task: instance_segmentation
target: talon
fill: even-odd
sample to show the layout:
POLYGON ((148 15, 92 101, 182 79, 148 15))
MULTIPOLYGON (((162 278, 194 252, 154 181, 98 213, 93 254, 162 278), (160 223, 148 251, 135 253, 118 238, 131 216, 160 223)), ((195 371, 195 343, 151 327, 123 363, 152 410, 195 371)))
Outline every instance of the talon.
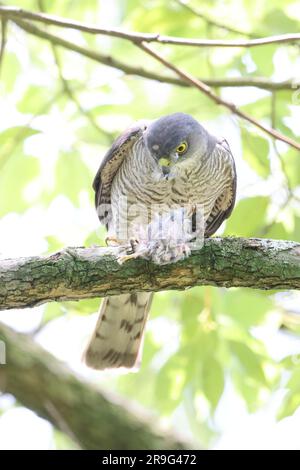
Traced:
POLYGON ((136 259, 136 258, 140 257, 140 253, 132 253, 127 255, 119 256, 117 260, 120 265, 121 265, 128 261, 132 259, 136 259))
POLYGON ((123 245, 121 244, 123 243, 114 236, 108 236, 105 238, 105 242, 107 246, 112 247, 123 245))

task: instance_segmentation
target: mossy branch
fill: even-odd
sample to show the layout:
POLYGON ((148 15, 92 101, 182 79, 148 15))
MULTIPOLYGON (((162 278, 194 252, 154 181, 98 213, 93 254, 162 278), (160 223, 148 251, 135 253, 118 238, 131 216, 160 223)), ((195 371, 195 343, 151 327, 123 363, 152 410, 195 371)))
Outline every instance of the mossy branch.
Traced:
POLYGON ((300 289, 300 244, 295 242, 264 239, 224 238, 213 238, 205 241, 203 249, 193 252, 191 256, 185 260, 177 263, 159 266, 142 259, 132 260, 121 266, 117 262, 115 249, 99 247, 85 248, 68 248, 52 255, 0 260, 0 309, 5 309, 29 307, 51 301, 73 300, 114 295, 131 291, 155 291, 175 289, 184 289, 199 285, 211 285, 227 287, 243 286, 259 289, 300 289))

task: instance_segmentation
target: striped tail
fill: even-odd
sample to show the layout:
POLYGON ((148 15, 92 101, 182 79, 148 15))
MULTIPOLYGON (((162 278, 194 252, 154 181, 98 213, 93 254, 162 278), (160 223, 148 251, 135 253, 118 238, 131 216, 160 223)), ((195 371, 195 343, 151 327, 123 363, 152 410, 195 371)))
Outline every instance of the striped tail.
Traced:
POLYGON ((94 333, 88 345, 84 354, 85 363, 92 368, 101 370, 109 368, 117 368, 122 367, 131 368, 137 365, 141 343, 146 322, 151 304, 153 293, 143 293, 126 294, 105 298, 101 306, 99 316, 94 333))

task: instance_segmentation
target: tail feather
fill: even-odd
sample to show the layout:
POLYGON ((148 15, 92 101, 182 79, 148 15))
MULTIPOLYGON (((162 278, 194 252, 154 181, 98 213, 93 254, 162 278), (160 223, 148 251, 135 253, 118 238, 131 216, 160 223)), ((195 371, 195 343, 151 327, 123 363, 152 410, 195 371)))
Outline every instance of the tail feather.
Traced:
POLYGON ((94 333, 88 345, 84 354, 84 360, 88 366, 99 370, 109 368, 125 367, 130 368, 135 366, 137 362, 145 325, 151 304, 152 298, 152 293, 131 293, 105 298, 101 306, 99 316, 94 333))

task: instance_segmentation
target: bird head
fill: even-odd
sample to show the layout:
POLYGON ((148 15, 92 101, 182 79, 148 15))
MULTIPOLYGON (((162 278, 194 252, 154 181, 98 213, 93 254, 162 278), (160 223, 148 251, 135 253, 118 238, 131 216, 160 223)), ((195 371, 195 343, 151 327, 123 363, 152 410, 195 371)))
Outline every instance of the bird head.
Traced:
POLYGON ((194 157, 200 158, 205 155, 209 147, 212 138, 204 128, 191 116, 183 113, 176 113, 159 118, 152 122, 147 128, 144 134, 145 143, 148 150, 155 159, 162 170, 164 174, 168 174, 173 166, 178 166, 190 159, 194 157))

